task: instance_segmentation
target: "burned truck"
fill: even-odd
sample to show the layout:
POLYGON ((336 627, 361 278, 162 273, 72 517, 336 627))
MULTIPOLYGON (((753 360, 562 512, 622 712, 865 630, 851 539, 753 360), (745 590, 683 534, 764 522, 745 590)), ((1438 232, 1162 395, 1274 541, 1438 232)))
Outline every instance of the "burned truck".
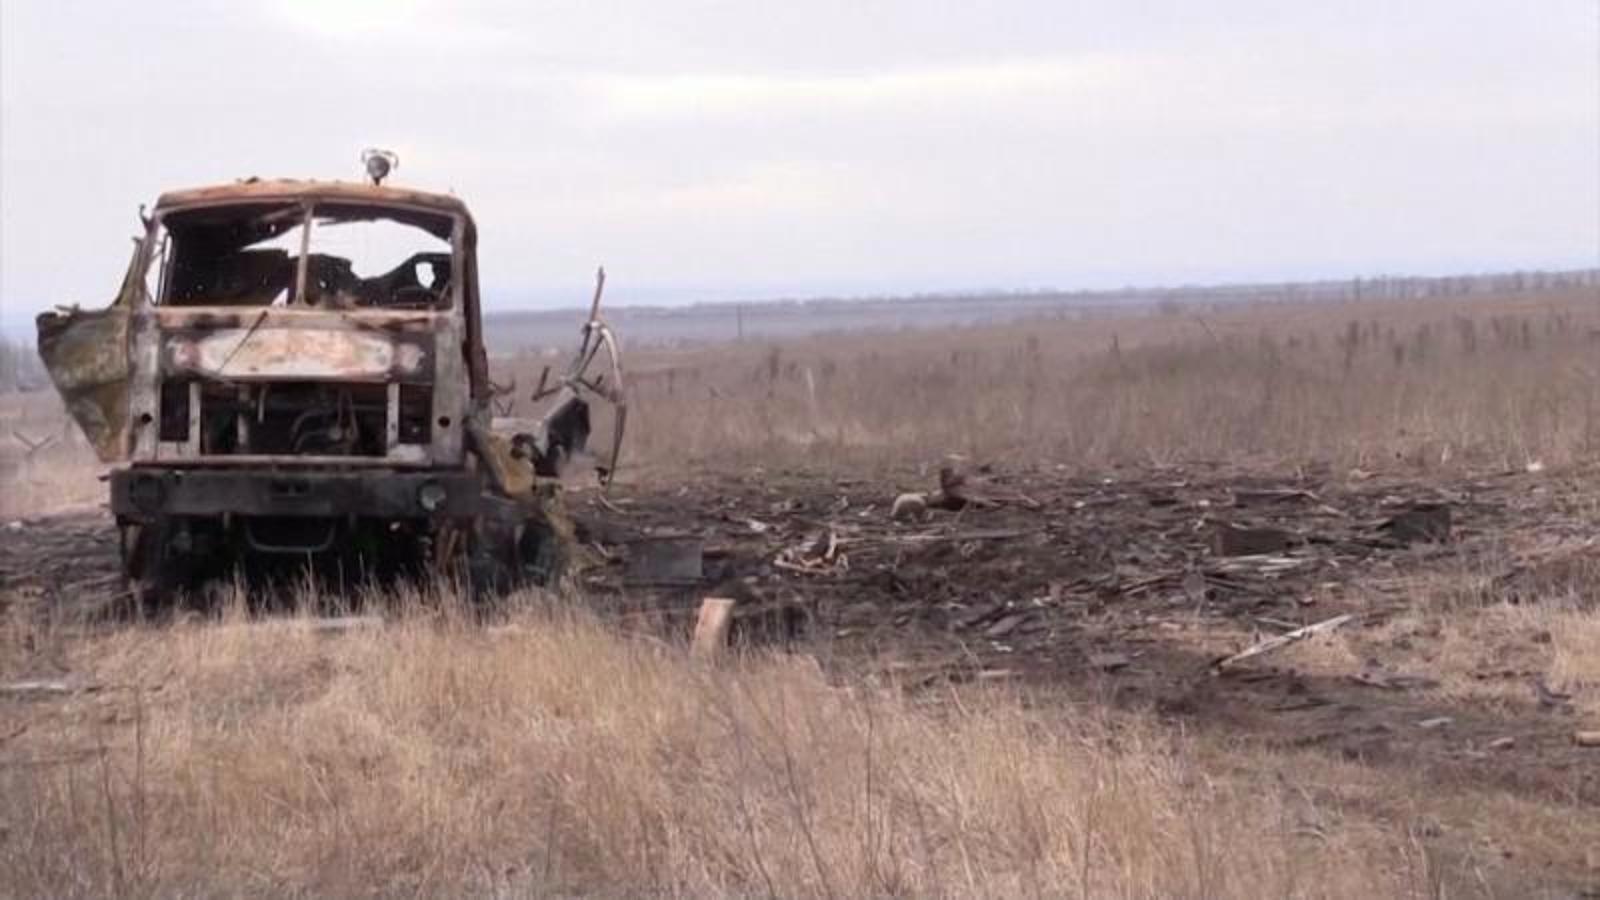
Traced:
POLYGON ((618 406, 610 457, 596 462, 602 478, 613 472, 622 434, 622 377, 614 338, 599 319, 597 290, 577 355, 563 373, 540 386, 546 414, 519 420, 495 420, 508 391, 491 382, 480 306, 475 224, 465 205, 454 196, 383 186, 379 175, 370 183, 254 179, 162 195, 143 223, 127 273, 112 305, 101 310, 59 309, 38 317, 38 350, 63 401, 102 461, 109 463, 110 507, 120 531, 124 573, 131 593, 147 602, 241 567, 290 561, 332 569, 349 577, 376 572, 465 576, 479 590, 501 589, 522 580, 552 582, 568 562, 570 529, 560 511, 559 474, 564 462, 585 451, 590 431, 590 401, 597 397, 618 406), (603 352, 610 366, 591 374, 603 352))

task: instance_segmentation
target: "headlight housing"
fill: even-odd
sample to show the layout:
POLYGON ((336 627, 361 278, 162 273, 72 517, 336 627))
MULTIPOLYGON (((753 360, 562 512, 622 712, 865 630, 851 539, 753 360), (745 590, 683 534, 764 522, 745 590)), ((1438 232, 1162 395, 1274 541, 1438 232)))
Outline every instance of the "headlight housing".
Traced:
POLYGON ((417 494, 417 501, 423 510, 430 513, 435 512, 444 506, 448 498, 448 493, 444 486, 435 481, 429 481, 419 486, 417 494))

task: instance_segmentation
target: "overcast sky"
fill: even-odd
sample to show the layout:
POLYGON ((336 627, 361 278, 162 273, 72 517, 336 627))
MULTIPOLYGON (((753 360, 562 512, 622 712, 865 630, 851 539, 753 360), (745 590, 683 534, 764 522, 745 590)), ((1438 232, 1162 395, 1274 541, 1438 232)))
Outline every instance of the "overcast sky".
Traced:
POLYGON ((392 147, 402 158, 395 182, 458 193, 479 219, 486 302, 497 308, 579 304, 599 262, 608 266, 613 303, 985 288, 1068 287, 1600 264, 1600 0, 1460 0, 995 2, 487 3, 305 0, 247 3, 5 1, 0 10, 0 323, 15 334, 50 303, 102 304, 121 280, 138 205, 165 189, 256 175, 356 179, 362 147, 392 147))

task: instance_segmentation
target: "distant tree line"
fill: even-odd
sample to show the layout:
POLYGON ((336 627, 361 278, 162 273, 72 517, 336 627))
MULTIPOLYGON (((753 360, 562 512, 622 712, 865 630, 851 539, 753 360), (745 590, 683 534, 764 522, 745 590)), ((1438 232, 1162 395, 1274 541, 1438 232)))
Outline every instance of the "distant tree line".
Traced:
POLYGON ((1146 301, 1163 310, 1175 304, 1195 301, 1268 300, 1400 300, 1485 294, 1529 293, 1600 286, 1600 269, 1521 271, 1443 276, 1409 276, 1387 275, 1314 281, 1179 286, 1156 288, 1127 287, 1119 291, 1080 291, 1062 295, 1073 299, 1094 300, 1146 301))

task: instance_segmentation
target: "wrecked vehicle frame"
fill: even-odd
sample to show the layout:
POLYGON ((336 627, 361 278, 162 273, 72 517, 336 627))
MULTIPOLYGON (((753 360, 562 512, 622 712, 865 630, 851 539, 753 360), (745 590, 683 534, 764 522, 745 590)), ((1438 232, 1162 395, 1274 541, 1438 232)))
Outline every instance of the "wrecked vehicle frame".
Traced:
POLYGON ((614 339, 598 318, 598 296, 583 330, 583 345, 543 418, 495 422, 491 401, 504 391, 490 381, 479 302, 475 225, 465 205, 456 197, 361 183, 253 180, 162 195, 148 218, 118 295, 108 309, 49 312, 39 316, 39 351, 63 400, 110 472, 110 505, 121 532, 125 574, 133 592, 148 599, 258 560, 331 561, 339 572, 467 573, 476 586, 504 587, 526 578, 547 582, 559 575, 570 543, 556 479, 563 459, 586 448, 590 396, 597 394, 619 406, 610 470, 620 447, 621 377, 614 339), (610 383, 585 373, 602 345, 611 357, 610 383))

